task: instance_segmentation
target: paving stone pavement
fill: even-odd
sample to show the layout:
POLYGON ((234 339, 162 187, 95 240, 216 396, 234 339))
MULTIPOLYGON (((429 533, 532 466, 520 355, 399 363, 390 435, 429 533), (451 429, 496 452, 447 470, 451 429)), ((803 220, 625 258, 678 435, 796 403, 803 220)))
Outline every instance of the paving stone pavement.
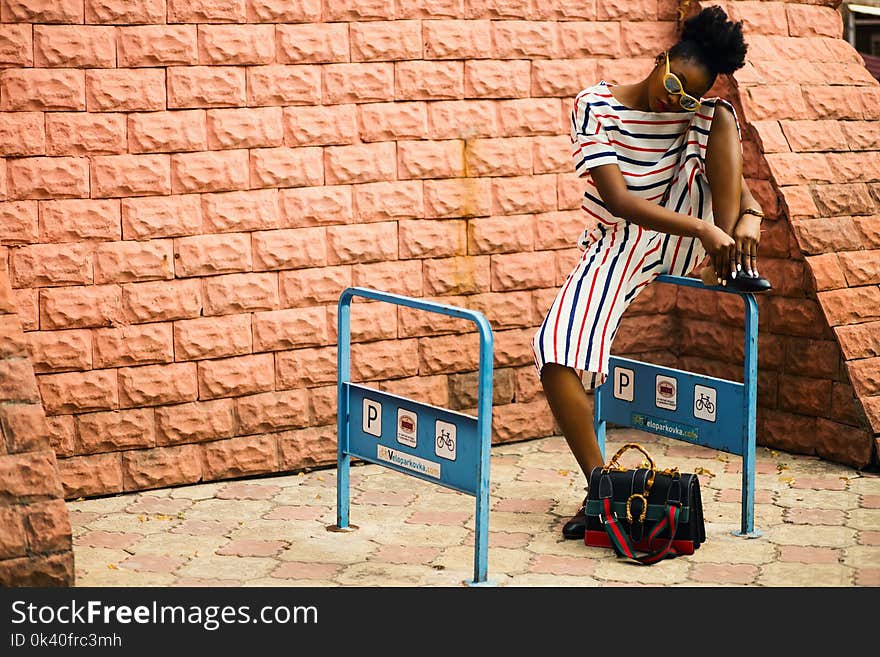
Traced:
MULTIPOLYGON (((213 586, 250 587, 451 587, 473 578, 475 498, 372 464, 359 464, 351 469, 351 522, 360 528, 346 533, 326 531, 336 522, 336 468, 289 475, 210 483, 68 502, 73 531, 76 587, 190 587, 213 586)), ((754 539, 733 536, 740 527, 741 459, 734 455, 628 429, 613 429, 608 432, 607 456, 630 440, 644 445, 659 466, 699 473, 708 539, 693 555, 669 559, 647 568, 615 557, 611 551, 561 539, 560 528, 583 500, 585 482, 563 439, 559 436, 494 446, 491 454, 488 577, 497 586, 532 587, 654 586, 763 587, 880 587, 880 475, 809 457, 757 447, 755 527, 764 534, 754 539)))

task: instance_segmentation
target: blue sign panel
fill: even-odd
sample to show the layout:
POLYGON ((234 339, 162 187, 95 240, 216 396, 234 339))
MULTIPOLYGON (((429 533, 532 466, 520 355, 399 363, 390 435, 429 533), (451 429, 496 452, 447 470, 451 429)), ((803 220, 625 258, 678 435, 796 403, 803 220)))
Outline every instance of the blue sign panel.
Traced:
POLYGON ((602 420, 739 455, 743 455, 743 437, 744 427, 743 406, 744 384, 619 357, 612 356, 609 361, 609 375, 605 383, 596 390, 600 398, 602 420))
POLYGON ((343 394, 348 394, 349 422, 349 455, 473 495, 479 494, 481 448, 476 417, 429 405, 352 383, 344 383, 343 394))

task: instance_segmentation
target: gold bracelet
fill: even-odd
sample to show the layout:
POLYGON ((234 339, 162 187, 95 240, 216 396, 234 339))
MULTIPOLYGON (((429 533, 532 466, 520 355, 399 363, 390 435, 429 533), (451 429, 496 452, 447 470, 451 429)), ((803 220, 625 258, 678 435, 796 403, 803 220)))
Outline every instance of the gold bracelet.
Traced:
POLYGON ((741 216, 745 214, 750 214, 756 216, 760 218, 764 218, 764 213, 760 210, 754 208, 750 208, 746 208, 741 210, 741 216))

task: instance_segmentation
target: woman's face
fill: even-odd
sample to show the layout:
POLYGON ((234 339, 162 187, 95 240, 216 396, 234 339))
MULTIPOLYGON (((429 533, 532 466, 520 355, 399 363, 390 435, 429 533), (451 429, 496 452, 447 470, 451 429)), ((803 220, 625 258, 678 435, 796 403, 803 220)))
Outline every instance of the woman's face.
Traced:
MULTIPOLYGON (((707 93, 714 81, 706 67, 696 60, 675 57, 669 59, 669 72, 679 79, 685 93, 699 99, 707 93)), ((650 79, 649 86, 649 104, 652 111, 659 112, 687 112, 680 104, 681 95, 670 92, 664 87, 664 79, 666 72, 666 53, 659 56, 657 65, 650 79)))

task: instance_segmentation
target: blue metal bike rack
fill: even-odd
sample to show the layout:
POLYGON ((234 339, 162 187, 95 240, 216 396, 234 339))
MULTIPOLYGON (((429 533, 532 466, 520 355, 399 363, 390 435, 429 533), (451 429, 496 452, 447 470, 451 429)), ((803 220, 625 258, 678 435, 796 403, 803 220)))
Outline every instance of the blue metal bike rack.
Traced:
POLYGON ((349 524, 350 496, 350 461, 352 456, 449 488, 476 496, 474 578, 464 583, 471 586, 491 586, 492 582, 487 581, 489 476, 492 416, 493 335, 487 319, 477 311, 364 288, 350 287, 342 292, 338 304, 338 442, 337 525, 327 528, 332 531, 348 531, 358 528, 349 524), (356 296, 470 320, 478 326, 480 343, 477 417, 429 405, 350 382, 350 322, 351 300, 356 296))
POLYGON ((745 304, 745 340, 744 381, 740 383, 614 356, 609 358, 609 377, 596 391, 594 405, 594 424, 599 445, 604 458, 606 421, 742 456, 743 461, 741 531, 732 533, 753 539, 763 533, 754 529, 754 507, 756 428, 758 307, 753 294, 730 290, 722 286, 705 286, 700 280, 681 276, 659 275, 655 281, 741 295, 745 304))

